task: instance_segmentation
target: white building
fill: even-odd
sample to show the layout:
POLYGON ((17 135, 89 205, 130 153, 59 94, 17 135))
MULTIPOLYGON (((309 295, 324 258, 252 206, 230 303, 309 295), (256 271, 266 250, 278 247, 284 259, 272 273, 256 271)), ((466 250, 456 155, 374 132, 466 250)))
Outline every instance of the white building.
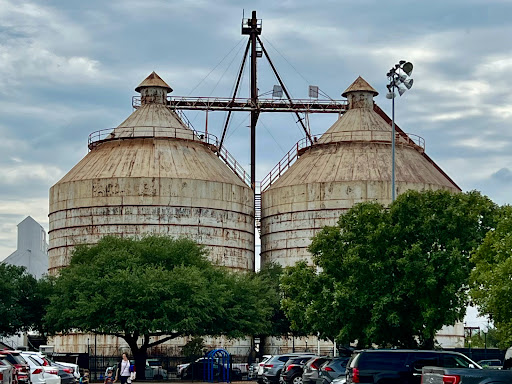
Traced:
POLYGON ((37 280, 48 272, 48 246, 46 240, 46 233, 42 226, 31 217, 27 216, 23 221, 18 224, 18 229, 17 250, 7 257, 1 262, 8 264, 25 267, 28 273, 32 274, 37 280))

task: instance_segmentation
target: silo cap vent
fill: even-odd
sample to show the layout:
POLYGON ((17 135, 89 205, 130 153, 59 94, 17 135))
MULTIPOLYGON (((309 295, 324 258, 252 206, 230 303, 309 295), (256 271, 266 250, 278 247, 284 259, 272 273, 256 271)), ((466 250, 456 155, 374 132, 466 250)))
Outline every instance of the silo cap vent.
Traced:
POLYGON ((365 91, 373 93, 374 97, 378 95, 378 92, 365 80, 360 76, 342 93, 342 97, 347 97, 347 94, 351 92, 361 91, 365 91))
POLYGON ((140 84, 135 89, 136 92, 140 92, 141 88, 148 87, 159 87, 166 88, 168 93, 172 92, 173 90, 157 73, 153 71, 144 81, 140 84))

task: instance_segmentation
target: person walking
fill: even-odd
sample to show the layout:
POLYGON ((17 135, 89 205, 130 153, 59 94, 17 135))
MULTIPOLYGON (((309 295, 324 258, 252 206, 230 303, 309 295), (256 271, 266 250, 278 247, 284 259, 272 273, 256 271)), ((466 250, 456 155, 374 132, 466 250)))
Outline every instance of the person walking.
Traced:
POLYGON ((126 384, 131 375, 130 372, 130 362, 128 358, 126 353, 122 353, 122 359, 119 363, 116 372, 116 376, 114 382, 116 382, 119 378, 121 384, 126 384))

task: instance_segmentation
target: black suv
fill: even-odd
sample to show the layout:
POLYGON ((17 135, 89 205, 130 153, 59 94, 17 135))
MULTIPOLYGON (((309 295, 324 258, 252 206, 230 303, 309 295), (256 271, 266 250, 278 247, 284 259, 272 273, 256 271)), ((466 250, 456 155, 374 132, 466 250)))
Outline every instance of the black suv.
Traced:
POLYGON ((288 360, 285 364, 282 370, 281 374, 281 378, 285 383, 290 384, 302 384, 302 378, 304 365, 311 359, 311 356, 301 356, 297 357, 293 357, 288 360))
POLYGON ((456 352, 419 350, 364 350, 355 352, 348 363, 346 373, 347 377, 346 384, 358 383, 391 384, 421 384, 422 367, 426 366, 433 366, 449 368, 470 368, 481 369, 481 367, 464 355, 456 352))

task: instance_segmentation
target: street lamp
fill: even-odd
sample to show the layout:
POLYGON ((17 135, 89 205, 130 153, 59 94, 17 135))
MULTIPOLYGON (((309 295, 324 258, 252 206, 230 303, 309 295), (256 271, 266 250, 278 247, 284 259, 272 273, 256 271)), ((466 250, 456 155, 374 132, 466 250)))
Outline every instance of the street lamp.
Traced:
POLYGON ((413 64, 404 60, 401 60, 390 69, 387 75, 389 82, 387 86, 388 92, 385 97, 392 100, 392 133, 391 131, 392 140, 392 201, 395 201, 395 134, 394 111, 394 100, 396 95, 395 91, 398 91, 400 96, 412 87, 413 79, 408 77, 411 75, 413 68, 413 64))

